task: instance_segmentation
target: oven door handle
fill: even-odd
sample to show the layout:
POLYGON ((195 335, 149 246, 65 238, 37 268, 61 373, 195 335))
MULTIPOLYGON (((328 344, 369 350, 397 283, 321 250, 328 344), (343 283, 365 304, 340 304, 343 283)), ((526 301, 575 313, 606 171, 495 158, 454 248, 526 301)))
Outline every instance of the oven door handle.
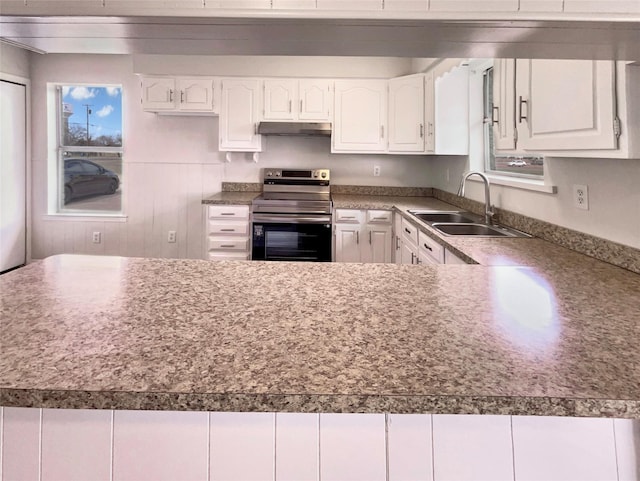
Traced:
POLYGON ((331 216, 298 216, 300 215, 292 216, 266 215, 261 214, 253 214, 253 223, 269 223, 292 224, 331 224, 331 216))

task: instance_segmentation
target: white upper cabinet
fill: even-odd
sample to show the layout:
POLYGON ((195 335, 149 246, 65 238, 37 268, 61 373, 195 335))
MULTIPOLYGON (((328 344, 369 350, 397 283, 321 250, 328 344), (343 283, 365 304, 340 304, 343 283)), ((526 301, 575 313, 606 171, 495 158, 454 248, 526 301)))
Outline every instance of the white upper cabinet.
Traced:
POLYGON ((515 119, 515 67, 516 63, 515 59, 495 59, 493 67, 493 102, 490 120, 492 124, 494 136, 494 144, 496 150, 513 150, 516 146, 515 119))
POLYGON ((335 82, 335 97, 334 122, 332 140, 332 152, 385 152, 387 141, 387 80, 341 80, 335 82))
POLYGON ((424 115, 425 129, 425 153, 435 153, 435 95, 434 74, 431 70, 424 75, 424 101, 425 111, 424 115))
POLYGON ((437 12, 518 12, 519 0, 430 0, 430 10, 437 12))
POLYGON ((260 81, 253 79, 223 79, 222 83, 220 120, 219 125, 219 145, 220 151, 237 151, 250 152, 261 151, 262 147, 261 136, 257 134, 257 126, 259 119, 259 105, 260 81))
POLYGON ((327 122, 331 120, 332 81, 321 79, 265 79, 264 84, 264 99, 263 120, 310 121, 327 122))
POLYGON ((583 13, 609 13, 632 14, 640 14, 640 2, 637 0, 564 0, 564 12, 583 13))
POLYGON ((392 11, 421 11, 426 12, 429 8, 429 0, 384 0, 384 9, 392 11))
POLYGON ((518 60, 516 78, 516 116, 518 132, 518 144, 521 149, 539 151, 617 149, 617 140, 614 125, 616 104, 614 91, 614 63, 609 61, 571 60, 537 60, 518 60))
POLYGON ((561 0, 520 0, 519 12, 563 12, 563 3, 567 4, 561 0))
POLYGON ((388 152, 410 152, 423 153, 425 148, 424 101, 424 80, 422 75, 413 75, 397 78, 389 80, 389 133, 388 152))
POLYGON ((316 9, 316 0, 272 0, 272 9, 316 9))
POLYGON ((209 8, 234 9, 271 9, 271 0, 206 0, 205 6, 209 8))
POLYGON ((194 112, 216 114, 218 109, 214 101, 215 87, 215 80, 211 78, 163 77, 142 77, 142 104, 144 110, 158 112, 194 112))
POLYGON ((382 10, 383 4, 383 0, 317 0, 317 8, 324 10, 382 10))

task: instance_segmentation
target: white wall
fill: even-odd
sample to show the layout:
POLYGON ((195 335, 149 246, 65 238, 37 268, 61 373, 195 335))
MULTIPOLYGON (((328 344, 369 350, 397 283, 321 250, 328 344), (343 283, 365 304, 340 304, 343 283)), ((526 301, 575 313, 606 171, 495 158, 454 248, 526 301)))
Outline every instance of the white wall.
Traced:
MULTIPOLYGON (((143 112, 140 103, 140 77, 134 74, 134 62, 141 62, 140 57, 112 55, 58 55, 32 56, 33 126, 33 257, 37 259, 59 253, 88 253, 133 256, 198 258, 202 256, 202 199, 220 191, 222 181, 241 182, 259 182, 261 168, 303 166, 332 168, 332 182, 340 184, 429 186, 429 161, 425 157, 370 155, 330 155, 330 140, 321 138, 265 138, 266 151, 257 165, 242 154, 234 154, 233 163, 227 164, 218 149, 218 119, 213 117, 160 116, 143 112), (110 83, 123 85, 124 201, 125 223, 92 218, 84 221, 47 217, 47 159, 54 154, 47 145, 46 82, 79 83, 110 83), (168 230, 177 230, 177 243, 169 244, 166 240, 168 230), (102 232, 102 244, 90 243, 91 234, 96 231, 102 232), (383 175, 373 178, 373 165, 381 165, 383 175)), ((344 60, 326 61, 327 68, 323 70, 321 61, 312 62, 308 59, 292 59, 290 64, 279 64, 271 58, 256 63, 256 75, 277 75, 306 76, 324 71, 336 76, 360 75, 402 75, 411 63, 404 59, 360 59, 357 63, 344 60)), ((164 57, 167 70, 194 73, 197 64, 218 66, 217 72, 226 75, 250 74, 252 62, 245 58, 212 58, 209 64, 203 57, 164 57)), ((149 67, 159 58, 143 58, 149 67)))
MULTIPOLYGON (((640 211, 640 159, 610 159, 554 158, 546 157, 545 162, 545 178, 548 183, 557 186, 558 194, 549 194, 495 185, 491 186, 491 199, 494 206, 636 248, 640 248, 640 223, 637 219, 640 211), (578 209, 573 206, 572 188, 574 184, 588 185, 589 211, 578 209)), ((481 69, 473 70, 470 79, 470 156, 432 158, 432 187, 456 193, 463 172, 483 166, 482 113, 482 74, 481 69)), ((484 201, 484 189, 481 183, 469 182, 465 191, 467 197, 477 201, 484 201)))
POLYGON ((29 51, 12 46, 2 42, 0 42, 0 72, 26 78, 30 77, 29 59, 31 55, 29 51))

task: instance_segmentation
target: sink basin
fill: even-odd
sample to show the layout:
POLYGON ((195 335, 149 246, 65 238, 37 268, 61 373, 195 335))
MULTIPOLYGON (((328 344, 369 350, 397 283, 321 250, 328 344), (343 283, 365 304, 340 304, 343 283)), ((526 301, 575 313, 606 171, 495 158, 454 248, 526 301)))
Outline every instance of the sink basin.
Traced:
POLYGON ((425 211, 409 210, 410 213, 420 220, 429 224, 436 223, 478 223, 478 218, 473 219, 472 214, 464 212, 443 212, 425 211))
POLYGON ((483 224, 472 223, 435 223, 431 226, 446 235, 455 236, 497 237, 530 237, 529 235, 516 230, 507 228, 502 226, 491 226, 483 224))

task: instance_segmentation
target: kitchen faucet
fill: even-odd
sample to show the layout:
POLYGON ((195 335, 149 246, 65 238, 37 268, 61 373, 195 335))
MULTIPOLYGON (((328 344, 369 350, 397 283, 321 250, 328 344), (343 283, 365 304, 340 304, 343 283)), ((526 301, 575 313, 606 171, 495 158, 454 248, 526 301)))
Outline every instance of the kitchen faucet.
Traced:
POLYGON ((469 177, 473 175, 477 175, 481 177, 484 183, 485 189, 485 223, 489 225, 493 225, 493 218, 494 214, 493 209, 491 205, 490 198, 490 183, 488 177, 484 173, 477 171, 471 171, 464 174, 460 183, 457 195, 460 196, 464 196, 465 186, 466 181, 469 177))

